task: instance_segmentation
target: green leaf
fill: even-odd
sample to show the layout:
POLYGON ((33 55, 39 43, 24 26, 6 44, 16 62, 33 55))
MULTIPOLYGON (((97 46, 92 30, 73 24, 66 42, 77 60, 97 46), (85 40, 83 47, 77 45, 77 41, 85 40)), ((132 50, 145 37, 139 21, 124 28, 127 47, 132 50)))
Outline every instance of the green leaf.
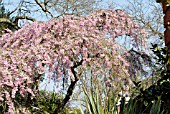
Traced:
POLYGON ((167 0, 167 6, 170 6, 170 0, 167 0))

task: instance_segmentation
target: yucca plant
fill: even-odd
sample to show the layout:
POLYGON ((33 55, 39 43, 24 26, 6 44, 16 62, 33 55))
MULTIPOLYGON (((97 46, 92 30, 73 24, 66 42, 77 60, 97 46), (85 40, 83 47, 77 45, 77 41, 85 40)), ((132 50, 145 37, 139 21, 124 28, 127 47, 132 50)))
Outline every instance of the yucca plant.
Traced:
MULTIPOLYGON (((109 96, 103 96, 103 95, 99 93, 99 88, 95 89, 95 92, 91 87, 89 92, 88 90, 88 93, 86 89, 83 89, 84 96, 85 102, 85 106, 86 110, 84 111, 81 104, 81 106, 80 109, 82 114, 117 114, 117 108, 116 104, 117 100, 118 97, 115 95, 106 99, 105 98, 109 96)), ((122 102, 121 106, 123 110, 121 110, 120 114, 147 114, 143 112, 146 109, 142 110, 138 110, 136 106, 137 105, 135 101, 131 99, 127 104, 122 103, 124 102, 122 98, 122 102)), ((151 105, 151 107, 148 114, 168 114, 165 110, 161 110, 161 100, 159 97, 158 100, 154 100, 150 105, 151 105)))
POLYGON ((166 110, 161 111, 161 99, 159 97, 157 101, 153 101, 153 104, 150 110, 150 113, 148 114, 168 114, 168 112, 164 111, 166 110))
POLYGON ((81 106, 81 113, 84 114, 88 113, 89 114, 116 114, 116 96, 112 98, 112 97, 102 95, 99 93, 99 89, 97 88, 96 87, 95 92, 91 87, 89 92, 88 93, 86 89, 83 89, 84 97, 86 106, 86 110, 85 112, 81 106), (104 99, 106 100, 103 100, 104 99))

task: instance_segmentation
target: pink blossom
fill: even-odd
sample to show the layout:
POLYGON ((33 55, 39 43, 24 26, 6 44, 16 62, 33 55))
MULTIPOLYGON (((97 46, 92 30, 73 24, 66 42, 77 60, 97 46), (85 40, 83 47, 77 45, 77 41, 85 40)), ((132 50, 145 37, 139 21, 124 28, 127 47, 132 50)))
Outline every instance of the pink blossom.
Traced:
POLYGON ((93 72, 93 76, 102 75, 107 75, 112 76, 112 74, 116 74, 114 76, 120 77, 129 76, 127 69, 129 66, 129 64, 117 50, 121 49, 120 45, 116 43, 114 37, 128 34, 130 37, 135 39, 132 44, 144 44, 145 40, 142 39, 146 32, 138 27, 128 15, 122 11, 118 10, 117 11, 111 10, 101 10, 90 15, 83 17, 78 18, 74 16, 65 16, 61 18, 41 23, 35 22, 29 25, 27 25, 15 32, 11 32, 11 30, 9 34, 4 34, 0 40, 0 62, 1 60, 0 69, 1 78, 0 85, 0 96, 0 101, 4 97, 6 97, 9 106, 9 110, 10 114, 11 114, 14 109, 13 100, 17 91, 24 97, 26 93, 30 93, 35 96, 34 90, 30 88, 35 82, 35 72, 41 74, 45 72, 49 73, 49 79, 54 74, 49 72, 57 72, 58 77, 58 81, 63 78, 70 79, 66 77, 69 76, 73 82, 75 78, 70 68, 74 66, 83 59, 83 63, 76 68, 77 72, 83 72, 86 67, 90 67, 93 72), (110 74, 106 73, 106 69, 112 72, 110 74), (13 88, 8 92, 4 90, 9 89, 7 88, 13 88), (106 38, 106 36, 109 32, 109 38, 106 38), (120 65, 120 61, 124 63, 123 65, 120 65), (66 20, 63 22, 63 18, 66 20), (48 65, 48 68, 44 67, 48 65), (12 93, 11 95, 8 93, 12 93))
POLYGON ((18 90, 18 87, 14 87, 12 90, 12 96, 10 97, 15 98, 15 95, 18 90))

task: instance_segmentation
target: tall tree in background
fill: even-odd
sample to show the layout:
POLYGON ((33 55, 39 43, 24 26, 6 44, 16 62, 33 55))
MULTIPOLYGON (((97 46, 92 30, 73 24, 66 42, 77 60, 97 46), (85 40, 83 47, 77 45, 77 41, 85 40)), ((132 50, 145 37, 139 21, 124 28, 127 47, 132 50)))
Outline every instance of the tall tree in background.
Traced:
POLYGON ((38 21, 49 20, 53 18, 57 18, 65 15, 69 15, 84 16, 89 14, 93 12, 98 8, 97 6, 102 0, 64 0, 42 0, 35 0, 29 1, 25 0, 13 1, 5 1, 5 0, 1 2, 6 6, 14 8, 10 10, 11 14, 12 15, 17 18, 14 21, 17 25, 18 21, 18 20, 27 19, 25 20, 36 21, 34 20, 38 21))

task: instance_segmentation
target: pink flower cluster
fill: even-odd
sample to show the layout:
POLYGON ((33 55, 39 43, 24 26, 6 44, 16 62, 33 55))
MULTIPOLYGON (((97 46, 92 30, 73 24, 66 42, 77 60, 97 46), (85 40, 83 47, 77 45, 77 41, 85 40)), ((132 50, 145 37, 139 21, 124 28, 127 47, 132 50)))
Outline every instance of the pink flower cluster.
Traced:
POLYGON ((76 63, 83 60, 83 64, 78 70, 77 72, 81 72, 90 66, 91 70, 92 70, 94 75, 101 75, 103 74, 111 76, 115 76, 124 77, 129 75, 126 69, 128 65, 127 61, 122 57, 116 49, 120 46, 114 42, 115 38, 122 35, 126 35, 130 36, 135 43, 139 43, 142 41, 141 39, 144 34, 143 30, 139 28, 127 14, 120 10, 102 10, 85 17, 78 17, 67 15, 63 18, 55 19, 43 23, 35 22, 30 25, 26 25, 19 30, 15 32, 11 32, 2 36, 0 40, 0 91, 0 99, 2 102, 4 98, 6 98, 9 106, 9 110, 15 111, 15 108, 13 104, 13 100, 15 99, 15 95, 17 91, 24 97, 24 93, 30 93, 34 96, 34 90, 31 89, 29 85, 33 84, 37 75, 47 72, 57 72, 57 77, 55 78, 61 79, 61 76, 68 77, 69 75, 73 81, 75 77, 71 71, 71 67, 76 63), (106 69, 111 71, 110 73, 106 73, 106 69))

